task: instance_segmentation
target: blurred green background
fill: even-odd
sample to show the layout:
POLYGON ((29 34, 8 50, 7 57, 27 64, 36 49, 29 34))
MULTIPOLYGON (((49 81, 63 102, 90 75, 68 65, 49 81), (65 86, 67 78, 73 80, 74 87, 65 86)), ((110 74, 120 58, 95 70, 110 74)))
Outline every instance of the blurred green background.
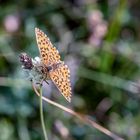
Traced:
MULTIPOLYGON (((39 55, 35 37, 34 28, 37 27, 44 31, 48 36, 60 53, 62 58, 70 68, 71 72, 71 80, 73 92, 71 105, 64 99, 52 83, 43 85, 43 94, 54 101, 66 106, 72 108, 78 112, 89 115, 94 120, 95 120, 103 126, 114 132, 125 139, 132 140, 136 140, 140 139, 140 9, 140 0, 107 0, 46 0, 0 0, 0 140, 41 140, 43 137, 39 114, 39 99, 35 94, 30 83, 25 76, 18 59, 21 52, 25 52, 34 57, 39 55)), ((95 129, 83 124, 83 123, 69 114, 45 102, 44 103, 45 123, 50 140, 111 140, 110 137, 95 129)))

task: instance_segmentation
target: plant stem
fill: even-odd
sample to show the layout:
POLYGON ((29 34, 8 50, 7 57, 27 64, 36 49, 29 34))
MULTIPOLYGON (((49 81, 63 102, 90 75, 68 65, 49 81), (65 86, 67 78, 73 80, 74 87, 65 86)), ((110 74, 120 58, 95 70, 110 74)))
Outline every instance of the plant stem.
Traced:
POLYGON ((47 132, 45 126, 44 118, 43 113, 43 109, 42 96, 42 90, 41 85, 39 91, 40 89, 40 115, 41 123, 42 127, 45 140, 48 140, 47 132))
POLYGON ((33 83, 32 82, 32 86, 36 94, 41 98, 47 102, 63 110, 64 111, 65 111, 78 118, 85 123, 92 126, 93 127, 107 135, 111 137, 112 139, 117 140, 124 140, 124 139, 115 134, 102 126, 97 123, 93 120, 88 117, 90 116, 80 114, 64 106, 62 106, 62 105, 55 102, 41 95, 43 94, 37 90, 33 83))

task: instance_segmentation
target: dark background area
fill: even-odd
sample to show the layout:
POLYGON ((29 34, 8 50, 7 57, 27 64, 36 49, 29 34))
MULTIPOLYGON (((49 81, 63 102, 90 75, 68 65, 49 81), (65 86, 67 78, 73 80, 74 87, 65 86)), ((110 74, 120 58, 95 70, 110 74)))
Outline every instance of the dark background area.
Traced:
MULTIPOLYGON (((130 140, 136 140, 140 139, 140 17, 140 1, 136 0, 110 0, 106 1, 98 0, 36 0, 21 0, 17 1, 13 0, 0 0, 0 140, 39 140, 43 139, 39 113, 39 99, 35 94, 30 83, 24 73, 19 62, 19 54, 24 51, 33 57, 40 55, 37 47, 34 30, 37 27, 44 31, 49 37, 55 47, 59 50, 61 57, 70 68, 71 74, 72 92, 73 92, 71 105, 67 102, 51 82, 49 80, 49 85, 43 84, 43 95, 65 106, 70 107, 80 113, 86 114, 106 128, 124 138, 130 140)), ((111 138, 99 131, 84 124, 76 118, 65 112, 45 102, 44 103, 45 123, 50 140, 60 140, 64 139, 71 140, 111 140, 111 138)))

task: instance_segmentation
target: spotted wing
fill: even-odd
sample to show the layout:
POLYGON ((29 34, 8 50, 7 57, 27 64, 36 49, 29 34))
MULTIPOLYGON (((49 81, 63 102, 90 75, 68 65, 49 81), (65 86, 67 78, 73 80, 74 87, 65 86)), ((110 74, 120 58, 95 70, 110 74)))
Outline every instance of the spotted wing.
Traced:
POLYGON ((53 46, 51 42, 45 33, 40 30, 41 29, 35 28, 36 39, 37 41, 38 47, 40 52, 41 58, 44 64, 49 65, 51 65, 55 63, 60 61, 60 56, 58 50, 54 47, 53 46))
POLYGON ((72 95, 71 90, 70 76, 70 72, 68 67, 63 62, 62 65, 56 69, 49 72, 50 77, 61 93, 66 99, 67 101, 71 102, 71 93, 72 95))

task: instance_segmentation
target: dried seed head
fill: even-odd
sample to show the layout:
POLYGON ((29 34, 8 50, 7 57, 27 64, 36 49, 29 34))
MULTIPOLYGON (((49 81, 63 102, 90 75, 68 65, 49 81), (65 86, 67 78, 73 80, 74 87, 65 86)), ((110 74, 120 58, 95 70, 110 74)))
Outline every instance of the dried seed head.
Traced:
POLYGON ((33 67, 33 65, 31 57, 29 56, 25 53, 21 53, 19 56, 19 59, 22 64, 22 65, 24 69, 29 69, 30 71, 33 67))

